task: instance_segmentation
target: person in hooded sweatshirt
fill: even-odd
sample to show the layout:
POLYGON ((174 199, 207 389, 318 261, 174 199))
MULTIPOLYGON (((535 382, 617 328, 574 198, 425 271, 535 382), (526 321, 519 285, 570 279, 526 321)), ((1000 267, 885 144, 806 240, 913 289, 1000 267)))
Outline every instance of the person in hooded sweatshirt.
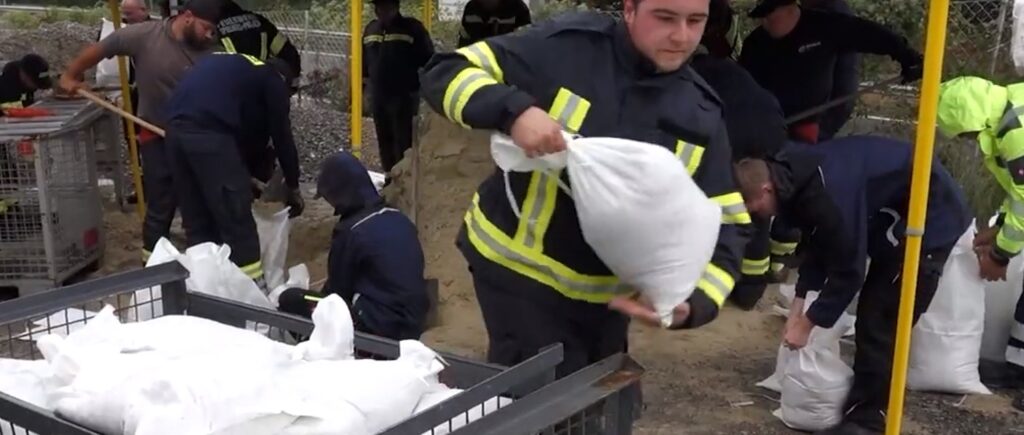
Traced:
POLYGON ((415 225, 401 211, 387 206, 373 184, 365 167, 352 155, 346 152, 337 152, 324 160, 317 182, 317 195, 334 207, 339 220, 333 231, 328 261, 327 280, 320 292, 294 289, 285 290, 279 298, 279 310, 309 317, 318 299, 334 293, 342 297, 351 309, 355 330, 396 340, 418 339, 423 331, 429 304, 424 276, 424 256, 415 225))

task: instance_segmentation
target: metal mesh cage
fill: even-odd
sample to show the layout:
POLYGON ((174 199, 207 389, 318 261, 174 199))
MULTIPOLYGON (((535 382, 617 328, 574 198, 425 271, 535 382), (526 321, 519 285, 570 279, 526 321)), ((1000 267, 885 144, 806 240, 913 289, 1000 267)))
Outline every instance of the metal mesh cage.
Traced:
POLYGON ((37 119, 6 119, 0 125, 0 284, 20 287, 35 281, 33 288, 56 286, 81 269, 99 260, 103 250, 102 210, 97 183, 95 145, 109 140, 116 131, 114 119, 95 108, 91 111, 79 101, 53 102, 43 106, 54 115, 37 119))

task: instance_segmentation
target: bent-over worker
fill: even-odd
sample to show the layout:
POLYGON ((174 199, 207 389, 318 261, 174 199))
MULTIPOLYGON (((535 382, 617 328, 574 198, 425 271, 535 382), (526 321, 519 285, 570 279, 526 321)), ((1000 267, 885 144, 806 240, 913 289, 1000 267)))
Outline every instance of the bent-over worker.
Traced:
MULTIPOLYGON (((900 297, 900 275, 903 268, 906 234, 914 229, 906 228, 912 165, 912 145, 906 142, 874 136, 850 136, 814 145, 793 145, 767 161, 750 159, 737 163, 737 176, 750 212, 766 217, 771 216, 801 230, 804 237, 799 246, 807 255, 800 267, 795 298, 785 327, 784 343, 794 350, 806 346, 813 327, 832 328, 859 291, 856 325, 856 347, 853 384, 843 408, 844 420, 840 425, 818 433, 832 435, 881 434, 884 430, 900 297), (818 299, 804 312, 803 301, 809 291, 821 291, 818 299), (865 275, 865 267, 868 256, 872 262, 865 275)), ((916 230, 924 233, 913 319, 915 323, 931 302, 949 253, 970 222, 970 215, 962 189, 936 158, 933 162, 925 228, 916 230)))
POLYGON ((293 77, 290 68, 278 58, 264 62, 245 54, 214 53, 199 61, 181 81, 167 102, 166 117, 169 123, 167 137, 168 155, 174 175, 174 184, 181 204, 182 222, 189 247, 206 241, 231 246, 231 260, 251 278, 264 287, 259 239, 252 211, 253 193, 251 189, 250 173, 243 157, 243 144, 237 141, 254 120, 246 115, 262 112, 260 119, 268 121, 278 161, 281 166, 288 192, 285 203, 291 207, 290 218, 302 214, 304 203, 299 192, 299 165, 289 117, 290 92, 287 85, 293 77))
POLYGON ((356 330, 397 340, 418 339, 423 331, 429 304, 424 277, 424 256, 415 225, 399 210, 389 207, 373 185, 365 167, 352 155, 343 151, 330 156, 323 162, 317 183, 317 194, 334 207, 339 220, 333 231, 327 267, 327 280, 320 293, 291 288, 280 295, 281 310, 309 317, 317 300, 332 293, 340 295, 349 305, 356 330))
MULTIPOLYGON (((210 48, 222 5, 222 0, 190 0, 181 13, 171 18, 143 22, 118 29, 99 42, 84 49, 69 65, 59 81, 62 90, 72 95, 85 86, 81 81, 84 72, 93 67, 102 59, 121 55, 133 58, 137 76, 137 87, 139 94, 138 116, 158 127, 166 128, 167 123, 161 112, 168 97, 181 78, 201 57, 211 52, 210 48)), ((169 235, 177 204, 171 168, 167 161, 164 138, 140 126, 138 131, 139 147, 145 181, 143 186, 146 205, 146 213, 142 230, 143 242, 142 262, 147 260, 158 240, 169 235)))
POLYGON ((373 116, 377 137, 382 168, 386 174, 401 160, 406 150, 413 146, 413 124, 419 108, 419 95, 420 83, 418 72, 434 53, 433 44, 423 24, 414 18, 403 16, 399 9, 399 0, 373 0, 376 18, 365 27, 363 42, 365 59, 363 73, 371 90, 373 116))
MULTIPOLYGON (((17 60, 12 61, 5 64, 0 75, 0 109, 27 107, 35 103, 35 91, 50 89, 52 85, 48 62, 38 54, 30 53, 17 60)), ((4 116, 2 110, 0 110, 0 116, 4 116)))
MULTIPOLYGON (((997 224, 978 234, 974 241, 982 278, 990 281, 1005 280, 1010 259, 1019 255, 1024 245, 1024 130, 1021 116, 1024 112, 1024 84, 1000 86, 980 77, 959 77, 942 84, 940 88, 938 111, 938 128, 947 137, 964 137, 977 141, 986 167, 1007 195, 1000 209, 997 224)), ((1024 388, 1024 296, 1017 301, 1006 354, 1006 366, 1000 367, 981 366, 982 381, 996 388, 1024 388)), ((1018 396, 1012 406, 1024 412, 1024 396, 1018 396)))
MULTIPOLYGON (((708 0, 626 0, 623 22, 599 13, 569 14, 515 33, 490 38, 452 52, 435 55, 424 71, 424 99, 438 112, 463 127, 497 130, 509 135, 530 157, 565 151, 564 131, 589 136, 617 137, 647 142, 674 152, 709 198, 721 205, 723 223, 714 255, 691 298, 677 308, 673 328, 694 328, 714 320, 734 286, 751 221, 732 179, 730 152, 721 104, 713 91, 686 63, 698 46, 708 12, 708 0)), ((627 297, 631 293, 607 267, 584 240, 572 199, 557 185, 569 182, 565 171, 553 175, 544 171, 503 174, 498 170, 482 183, 467 214, 457 244, 468 262, 489 336, 488 361, 510 366, 534 355, 543 347, 562 342, 566 356, 557 373, 563 376, 626 348, 629 317, 608 308, 613 307, 649 322, 656 314, 627 297), (510 194, 522 214, 519 218, 510 205, 510 194)))
POLYGON ((469 0, 464 7, 458 41, 458 47, 463 47, 487 38, 510 33, 523 26, 531 24, 531 13, 524 0, 469 0))
MULTIPOLYGON (((826 103, 837 96, 832 95, 837 57, 840 53, 857 52, 888 55, 901 64, 904 83, 916 80, 922 75, 922 55, 909 46, 907 40, 878 24, 859 17, 805 8, 798 5, 796 0, 761 0, 748 16, 762 20, 760 27, 751 32, 743 42, 740 62, 760 84, 775 94, 782 106, 785 116, 789 118, 826 103)), ((807 143, 816 143, 819 136, 820 113, 797 120, 790 124, 790 138, 807 143)))

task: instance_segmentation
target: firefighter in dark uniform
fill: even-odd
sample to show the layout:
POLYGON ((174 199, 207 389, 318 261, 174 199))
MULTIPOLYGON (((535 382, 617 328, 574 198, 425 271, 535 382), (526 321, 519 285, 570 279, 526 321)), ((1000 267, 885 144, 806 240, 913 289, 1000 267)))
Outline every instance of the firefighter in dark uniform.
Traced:
MULTIPOLYGON (((51 89, 52 81, 47 61, 37 54, 28 54, 19 59, 5 64, 0 75, 0 109, 28 107, 35 102, 35 91, 40 90, 51 89)), ((0 116, 3 116, 2 110, 0 116)))
MULTIPOLYGON (((689 64, 715 91, 725 106, 725 119, 734 162, 746 158, 763 158, 774 154, 782 148, 786 141, 786 130, 781 109, 778 102, 772 94, 760 86, 743 67, 730 58, 733 49, 728 37, 733 21, 733 12, 727 0, 711 0, 707 27, 701 41, 701 47, 689 64)), ((744 310, 752 309, 774 277, 770 272, 769 234, 770 220, 752 215, 754 231, 750 241, 746 247, 741 266, 742 277, 728 299, 744 310)))
MULTIPOLYGON (((878 24, 858 17, 799 7, 796 0, 761 0, 748 16, 761 19, 761 26, 750 33, 744 41, 739 61, 758 82, 777 97, 787 118, 828 102, 832 96, 835 69, 838 53, 857 52, 888 55, 901 64, 904 83, 920 79, 922 72, 922 55, 909 46, 907 40, 878 24)), ((792 139, 809 143, 817 143, 820 130, 820 113, 790 123, 789 131, 792 139)))
POLYGON ((400 13, 398 0, 375 0, 373 4, 377 18, 369 23, 364 30, 363 45, 364 56, 363 73, 371 90, 373 114, 382 168, 387 173, 401 160, 404 152, 412 147, 414 119, 418 113, 420 84, 419 69, 426 64, 434 52, 433 43, 422 23, 414 18, 404 16, 400 13))
MULTIPOLYGON (((903 266, 912 163, 912 144, 903 141, 873 136, 849 136, 815 145, 794 144, 767 161, 750 159, 739 162, 736 175, 751 213, 783 220, 803 233, 800 250, 806 252, 806 259, 800 267, 795 299, 785 326, 784 343, 795 350, 805 346, 813 327, 831 328, 859 292, 853 384, 843 408, 844 421, 838 426, 818 433, 830 435, 857 435, 880 434, 886 429, 884 412, 887 408, 900 295, 900 276, 903 266), (803 301, 809 291, 820 291, 820 295, 804 314, 803 301), (873 261, 865 274, 867 257, 873 261)), ((956 242, 970 224, 971 215, 962 189, 936 157, 933 161, 927 213, 914 309, 914 322, 927 309, 934 295, 947 258, 956 242)))
POLYGON ((522 26, 531 25, 531 12, 523 0, 470 0, 464 8, 458 42, 458 47, 464 47, 489 37, 510 33, 522 26))
MULTIPOLYGON (((834 69, 832 90, 830 94, 830 99, 836 99, 851 95, 858 91, 860 83, 860 72, 861 54, 856 52, 844 52, 837 55, 834 69)), ((851 100, 827 110, 821 115, 819 125, 819 141, 831 140, 837 134, 851 117, 857 104, 857 98, 851 100)), ((849 15, 855 15, 846 0, 803 0, 801 5, 808 8, 849 15)))
MULTIPOLYGON (((722 205, 722 225, 715 253, 693 295, 676 309, 673 328, 695 328, 713 320, 734 287, 751 221, 732 179, 730 151, 720 102, 710 87, 685 64, 697 48, 708 11, 708 0, 628 0, 624 5, 624 22, 599 13, 569 14, 519 32, 491 38, 433 58, 424 71, 424 98, 435 110, 463 127, 496 130, 507 133, 528 155, 535 156, 564 151, 563 130, 585 136, 619 137, 647 142, 674 151, 708 197, 722 205)), ((557 374, 570 373, 611 354, 626 350, 628 315, 651 324, 657 320, 653 310, 630 298, 630 294, 583 239, 572 199, 556 186, 569 181, 564 171, 556 175, 542 172, 508 174, 508 187, 521 212, 521 220, 510 207, 503 175, 499 170, 483 182, 474 198, 457 242, 470 267, 489 337, 488 360, 508 366, 526 359, 545 346, 560 342, 565 346, 565 358, 557 374)))
POLYGON ((284 60, 293 72, 295 79, 289 85, 294 88, 298 85, 297 81, 301 76, 302 68, 300 55, 297 49, 284 33, 280 32, 278 28, 269 20, 260 14, 246 10, 233 1, 227 1, 220 20, 217 24, 217 29, 224 51, 231 53, 241 53, 250 55, 262 61, 272 58, 278 58, 284 60))
POLYGON ((174 185, 181 203, 182 222, 189 246, 205 242, 227 244, 231 249, 231 260, 259 285, 264 286, 259 239, 251 209, 253 196, 250 186, 250 174, 243 157, 244 147, 252 145, 238 142, 242 132, 254 122, 269 121, 272 139, 288 190, 286 204, 291 207, 290 217, 302 214, 304 202, 298 190, 299 176, 298 158, 290 125, 289 112, 290 93, 287 85, 295 76, 281 59, 271 59, 265 62, 245 54, 215 53, 200 59, 177 85, 166 106, 168 156, 173 173, 174 185), (265 113, 256 121, 247 115, 258 111, 265 113))

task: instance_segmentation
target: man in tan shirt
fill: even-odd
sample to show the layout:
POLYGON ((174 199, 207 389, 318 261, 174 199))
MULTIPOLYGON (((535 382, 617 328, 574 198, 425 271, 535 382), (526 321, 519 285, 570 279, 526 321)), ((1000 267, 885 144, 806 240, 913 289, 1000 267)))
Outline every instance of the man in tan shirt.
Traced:
MULTIPOLYGON (((199 57, 211 52, 216 26, 224 6, 224 0, 191 0, 182 13, 170 18, 144 22, 121 28, 99 42, 86 47, 70 64, 60 80, 60 89, 71 94, 86 86, 81 81, 82 74, 103 59, 121 55, 133 57, 139 96, 138 116, 162 128, 167 126, 162 113, 163 105, 178 82, 199 57)), ((171 170, 167 162, 163 138, 142 128, 139 132, 140 151, 144 175, 144 190, 147 209, 143 227, 143 261, 147 259, 159 238, 168 236, 177 205, 171 170)))

